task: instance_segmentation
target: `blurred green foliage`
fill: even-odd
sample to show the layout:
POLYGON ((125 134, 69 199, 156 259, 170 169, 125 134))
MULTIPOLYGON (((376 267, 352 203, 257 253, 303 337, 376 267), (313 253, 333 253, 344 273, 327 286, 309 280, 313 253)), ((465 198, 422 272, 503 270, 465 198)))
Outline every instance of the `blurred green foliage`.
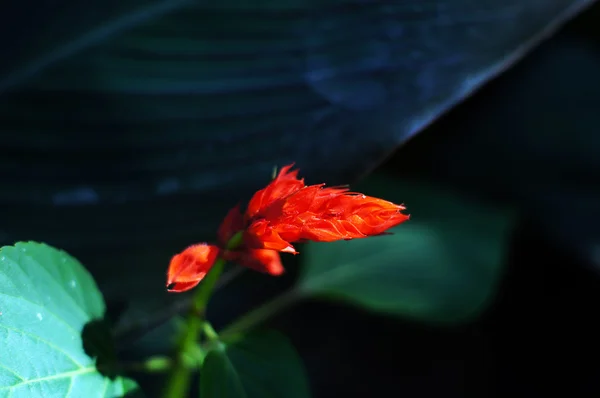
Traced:
POLYGON ((512 228, 515 223, 515 213, 509 209, 483 204, 472 198, 418 181, 403 180, 382 175, 374 175, 352 189, 399 203, 405 203, 412 219, 389 231, 392 235, 330 243, 309 243, 302 254, 303 267, 300 278, 300 288, 311 293, 333 297, 380 312, 399 315, 434 323, 452 323, 468 321, 479 315, 493 297, 500 278, 512 228))
POLYGON ((200 390, 202 398, 238 398, 242 397, 251 398, 310 398, 309 386, 301 360, 293 347, 284 335, 271 331, 250 334, 237 342, 211 350, 205 359, 201 372, 200 390))

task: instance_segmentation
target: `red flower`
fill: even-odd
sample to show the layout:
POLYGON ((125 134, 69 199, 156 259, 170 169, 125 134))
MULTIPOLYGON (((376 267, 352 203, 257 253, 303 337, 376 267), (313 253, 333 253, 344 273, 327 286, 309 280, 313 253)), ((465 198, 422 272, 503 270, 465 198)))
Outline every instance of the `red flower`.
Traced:
POLYGON ((168 269, 167 282, 167 291, 172 292, 182 292, 192 289, 203 279, 219 256, 228 261, 234 262, 246 267, 273 275, 279 275, 284 272, 279 253, 273 250, 248 248, 243 246, 234 250, 226 248, 229 242, 237 232, 243 229, 243 217, 237 205, 226 216, 218 230, 218 246, 204 243, 191 246, 172 258, 168 269))
POLYGON ((219 253, 219 248, 213 245, 209 245, 205 243, 201 243, 189 247, 179 254, 175 255, 171 260, 168 270, 167 279, 167 290, 171 292, 183 292, 191 289, 197 285, 204 277, 208 272, 214 263, 219 253))
POLYGON ((410 218, 400 212, 406 208, 388 201, 352 192, 343 187, 326 187, 322 184, 305 186, 304 180, 297 177, 298 171, 291 171, 293 164, 282 168, 273 181, 253 195, 243 215, 238 205, 229 211, 218 230, 218 246, 204 244, 192 246, 171 260, 168 275, 168 290, 178 292, 190 289, 197 285, 211 267, 218 255, 225 260, 236 262, 249 268, 277 276, 285 272, 278 252, 297 253, 292 243, 306 241, 326 242, 362 238, 381 234, 410 218), (242 234, 243 238, 235 247, 228 247, 238 234, 242 234))
POLYGON ((296 179, 297 171, 289 172, 291 165, 283 168, 277 177, 264 189, 256 193, 250 202, 245 218, 247 223, 244 240, 246 247, 276 250, 282 252, 297 253, 291 243, 309 240, 323 242, 361 238, 382 234, 387 230, 409 219, 409 216, 400 212, 406 208, 391 202, 357 193, 351 192, 346 188, 338 187, 324 187, 324 184, 305 186, 302 180, 296 179))
POLYGON ((233 249, 227 249, 227 245, 234 235, 244 229, 244 220, 239 205, 229 211, 218 230, 218 241, 220 246, 225 249, 223 252, 223 258, 229 261, 237 263, 260 272, 264 272, 273 275, 280 275, 284 272, 279 253, 276 251, 259 248, 248 248, 242 243, 241 247, 233 249))

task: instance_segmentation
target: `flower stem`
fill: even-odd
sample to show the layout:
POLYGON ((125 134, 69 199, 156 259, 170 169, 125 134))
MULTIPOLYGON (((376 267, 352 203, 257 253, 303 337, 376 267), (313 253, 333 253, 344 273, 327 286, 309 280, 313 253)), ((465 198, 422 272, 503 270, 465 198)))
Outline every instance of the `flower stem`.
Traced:
POLYGON ((221 341, 225 342, 230 341, 235 339, 237 335, 252 329, 277 313, 295 303, 302 298, 302 290, 293 288, 274 298, 268 301, 262 305, 250 311, 223 329, 219 334, 221 341))
POLYGON ((203 331, 206 337, 211 341, 217 341, 219 340, 219 336, 212 326, 209 322, 205 321, 203 325, 203 331))
POLYGON ((100 363, 96 365, 98 370, 101 372, 108 372, 116 370, 119 372, 128 372, 159 373, 164 373, 170 370, 173 364, 172 358, 163 356, 154 356, 146 358, 144 361, 139 362, 135 361, 119 361, 116 365, 104 366, 100 363))
POLYGON ((192 373, 184 358, 185 353, 192 351, 197 342, 200 332, 205 329, 205 323, 204 319, 207 305, 216 283, 223 270, 225 264, 225 260, 219 258, 196 290, 187 320, 187 325, 177 347, 177 357, 168 379, 164 395, 165 398, 179 398, 186 397, 189 389, 192 373))
POLYGON ((125 363, 123 367, 126 369, 138 371, 148 373, 162 373, 166 372, 172 368, 173 363, 172 359, 168 357, 158 356, 147 358, 144 362, 137 364, 136 363, 130 364, 125 363))
MULTIPOLYGON (((168 379, 164 395, 165 398, 181 398, 186 397, 189 390, 191 378, 193 371, 186 360, 186 354, 194 351, 197 346, 198 339, 202 330, 206 333, 208 338, 212 340, 218 338, 211 325, 205 321, 206 308, 209 300, 214 290, 216 284, 224 269, 226 261, 219 257, 196 290, 188 316, 187 321, 187 325, 177 347, 177 356, 175 362, 168 379)), ((243 230, 232 236, 225 249, 232 250, 240 246, 243 242, 243 230)))
MULTIPOLYGON (((193 297, 185 297, 169 306, 154 310, 151 315, 135 322, 118 325, 113 331, 119 350, 129 347, 130 344, 160 326, 164 324, 174 317, 189 311, 192 306, 193 301, 193 297)), ((241 275, 246 269, 245 267, 237 266, 232 269, 223 273, 216 283, 213 292, 223 288, 232 281, 241 275)))

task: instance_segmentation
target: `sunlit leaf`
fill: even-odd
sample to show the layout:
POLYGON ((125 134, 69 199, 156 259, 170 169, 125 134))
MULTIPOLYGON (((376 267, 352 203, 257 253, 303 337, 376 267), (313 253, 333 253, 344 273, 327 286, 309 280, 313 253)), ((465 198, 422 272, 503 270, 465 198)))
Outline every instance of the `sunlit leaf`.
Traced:
POLYGON ((98 371, 96 364, 97 360, 86 353, 86 349, 99 356, 111 356, 111 343, 99 329, 91 330, 90 325, 102 324, 105 308, 103 298, 94 281, 78 261, 66 253, 40 243, 28 242, 0 248, 0 339, 2 346, 0 353, 0 396, 13 398, 56 397, 101 397, 112 398, 139 393, 137 385, 131 380, 118 376, 112 378, 106 377, 98 371), (83 339, 84 327, 89 329, 89 339, 83 339))

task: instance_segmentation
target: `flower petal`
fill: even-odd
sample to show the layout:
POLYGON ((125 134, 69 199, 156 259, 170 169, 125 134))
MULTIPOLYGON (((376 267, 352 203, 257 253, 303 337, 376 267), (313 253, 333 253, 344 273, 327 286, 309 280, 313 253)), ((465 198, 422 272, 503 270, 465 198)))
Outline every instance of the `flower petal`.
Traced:
MULTIPOLYGON (((297 254, 290 242, 285 240, 270 226, 268 221, 261 219, 251 224, 247 229, 244 237, 244 241, 247 247, 257 249, 266 249, 297 254)), ((290 229, 294 229, 297 230, 297 235, 301 232, 301 227, 293 225, 290 225, 290 229)), ((292 236, 294 234, 290 231, 288 235, 292 236)))
POLYGON ((302 240, 307 240, 325 242, 362 238, 381 234, 387 230, 409 219, 408 215, 400 212, 406 208, 391 202, 357 193, 350 192, 345 188, 324 188, 320 185, 306 187, 286 199, 277 214, 272 208, 267 213, 268 217, 255 222, 248 231, 254 240, 253 247, 259 247, 258 241, 262 241, 262 248, 281 250, 288 244, 302 240))
POLYGON ((167 290, 170 292, 175 293, 179 293, 187 291, 195 287, 199 284, 200 280, 196 280, 198 281, 190 282, 174 282, 168 285, 167 286, 167 290))
POLYGON ((180 292, 188 290, 196 286, 204 277, 213 265, 218 255, 220 250, 217 246, 201 243, 189 247, 172 258, 168 269, 167 278, 167 290, 171 292, 180 292))
POLYGON ((298 170, 290 172, 293 163, 282 168, 276 177, 263 189, 255 193, 248 204, 246 211, 246 219, 247 221, 255 217, 260 216, 266 211, 268 207, 296 192, 304 187, 304 179, 297 179, 298 170))
POLYGON ((284 270, 279 253, 275 250, 257 249, 245 249, 247 250, 233 251, 229 251, 225 252, 224 257, 226 260, 238 263, 240 265, 247 267, 256 271, 276 276, 283 274, 285 270, 284 270))
POLYGON ((217 232, 218 240, 219 244, 224 247, 237 232, 241 231, 244 227, 244 222, 243 215, 240 209, 240 205, 237 205, 229 211, 224 219, 220 225, 217 232))

